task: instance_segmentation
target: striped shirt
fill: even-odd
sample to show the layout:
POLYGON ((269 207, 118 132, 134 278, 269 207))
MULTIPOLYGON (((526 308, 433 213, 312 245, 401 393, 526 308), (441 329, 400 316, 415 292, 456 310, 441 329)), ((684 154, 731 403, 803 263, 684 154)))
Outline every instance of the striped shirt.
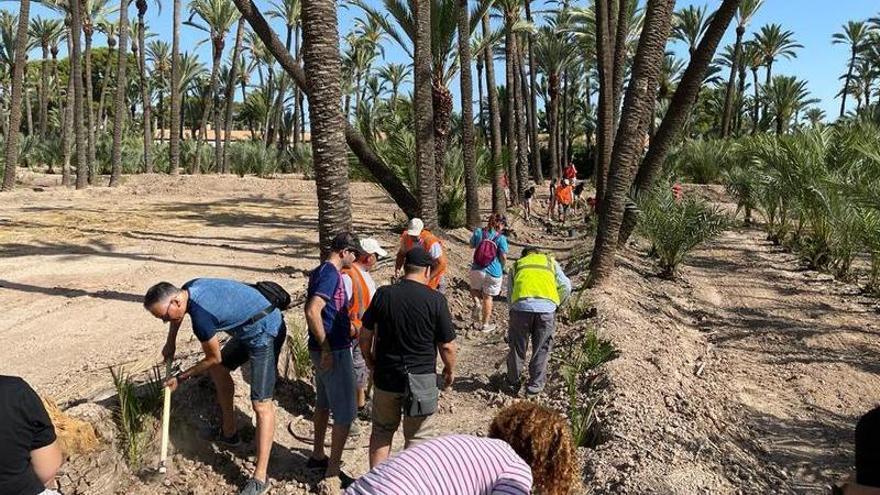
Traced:
POLYGON ((408 449, 387 460, 359 479, 345 491, 345 495, 527 495, 531 492, 532 476, 530 466, 517 455, 511 446, 502 440, 476 437, 468 435, 451 435, 430 440, 408 449))

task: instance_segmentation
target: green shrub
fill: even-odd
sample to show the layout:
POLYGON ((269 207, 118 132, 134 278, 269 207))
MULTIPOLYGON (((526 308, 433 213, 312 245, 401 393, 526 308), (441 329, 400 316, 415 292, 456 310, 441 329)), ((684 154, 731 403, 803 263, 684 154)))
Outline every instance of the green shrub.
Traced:
POLYGON ((269 177, 277 171, 278 167, 278 156, 275 148, 266 148, 261 142, 238 142, 230 145, 229 153, 231 164, 231 170, 241 177, 250 174, 256 175, 260 177, 269 177))
POLYGON ((664 166, 668 175, 677 177, 683 181, 701 184, 719 183, 723 172, 728 168, 731 158, 735 151, 735 146, 733 142, 728 140, 700 140, 687 140, 671 152, 664 166))
POLYGON ((312 372, 312 366, 306 338, 307 331, 306 326, 304 321, 300 319, 295 319, 291 321, 291 328, 287 335, 286 345, 289 352, 288 357, 288 361, 286 366, 288 371, 293 371, 293 375, 299 379, 310 379, 312 372))
POLYGON ((650 193, 640 198, 638 202, 642 217, 638 227, 640 233, 652 243, 653 249, 656 253, 663 276, 673 277, 677 267, 689 252, 699 245, 716 236, 728 225, 728 219, 718 208, 695 196, 689 195, 677 201, 674 197, 669 183, 661 183, 650 193))
POLYGON ((584 446, 589 444, 591 439, 595 436, 594 427, 595 421, 594 410, 600 398, 601 387, 597 386, 598 380, 595 374, 589 375, 600 366, 616 358, 619 354, 611 342, 598 337, 594 329, 589 329, 579 347, 571 354, 562 359, 563 363, 560 368, 560 372, 566 387, 566 394, 568 401, 568 415, 571 425, 573 440, 577 446, 584 446), (586 400, 581 400, 582 387, 586 400))
POLYGON ((749 170, 745 165, 737 165, 723 172, 722 179, 728 194, 736 200, 737 204, 737 209, 734 215, 735 219, 742 211, 744 214, 744 218, 746 225, 752 223, 752 213, 758 203, 758 195, 759 179, 758 174, 753 170, 749 170))

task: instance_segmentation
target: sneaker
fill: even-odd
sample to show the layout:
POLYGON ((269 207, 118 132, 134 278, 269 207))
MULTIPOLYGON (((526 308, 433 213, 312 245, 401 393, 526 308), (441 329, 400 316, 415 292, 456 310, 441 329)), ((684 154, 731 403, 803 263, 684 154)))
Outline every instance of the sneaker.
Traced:
POLYGON ((242 491, 241 491, 240 495, 260 495, 266 492, 268 488, 268 484, 266 482, 262 482, 252 477, 247 483, 242 491))
POLYGON ((543 391, 544 390, 540 390, 536 391, 527 389, 525 393, 525 397, 528 399, 534 399, 538 397, 543 391))
POLYGON ((497 325, 489 323, 485 323, 487 324, 482 325, 481 330, 482 333, 489 333, 493 332, 497 329, 497 325))
POLYGON ((312 470, 326 470, 328 466, 329 462, 329 458, 327 457, 320 459, 315 459, 311 457, 306 461, 306 468, 312 470))
POLYGON ((222 428, 218 426, 208 431, 206 435, 206 440, 228 447, 236 447, 241 444, 241 440, 238 432, 237 432, 230 436, 223 435, 222 428))

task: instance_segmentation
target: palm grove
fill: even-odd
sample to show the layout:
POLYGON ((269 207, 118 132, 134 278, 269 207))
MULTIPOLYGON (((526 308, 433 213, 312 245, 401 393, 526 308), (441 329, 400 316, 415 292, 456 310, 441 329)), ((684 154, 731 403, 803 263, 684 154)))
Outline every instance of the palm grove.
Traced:
MULTIPOLYGON (((602 285, 612 273, 616 251, 638 227, 640 206, 645 215, 662 199, 650 194, 671 179, 725 183, 750 220, 752 209, 763 215, 780 242, 808 243, 802 236, 826 231, 826 245, 834 240, 831 217, 810 221, 807 195, 770 198, 778 183, 804 188, 784 166, 802 166, 784 153, 798 149, 795 140, 818 140, 812 180, 840 192, 839 206, 864 222, 874 221, 880 202, 869 184, 880 171, 880 153, 851 141, 877 135, 880 64, 880 19, 848 22, 829 42, 845 44, 851 51, 841 78, 841 118, 831 127, 807 91, 806 82, 774 70, 776 61, 797 57, 801 48, 794 33, 779 24, 750 25, 763 0, 729 0, 675 10, 675 0, 596 0, 578 6, 571 2, 536 6, 516 0, 418 0, 348 1, 338 5, 356 14, 348 32, 338 35, 337 3, 330 0, 277 0, 259 5, 250 0, 193 0, 187 4, 121 0, 41 0, 54 15, 29 17, 30 0, 21 0, 17 15, 0 10, 0 130, 5 144, 3 190, 13 189, 19 166, 40 167, 61 175, 63 184, 83 188, 106 181, 115 187, 124 173, 227 173, 267 175, 277 172, 303 172, 317 181, 321 246, 352 222, 347 181, 360 178, 377 181, 408 216, 421 216, 429 227, 479 224, 479 184, 491 183, 493 210, 507 209, 502 186, 506 174, 515 205, 531 181, 541 184, 571 162, 593 178, 598 204, 598 225, 590 268, 592 285, 602 285), (145 21, 150 8, 173 18, 172 42, 155 37, 145 21), (183 29, 210 46, 209 60, 179 45, 183 29), (850 162, 831 163, 835 146, 851 146, 850 162), (407 55, 403 62, 385 61, 385 50, 393 45, 407 55), (732 23, 736 34, 733 45, 718 47, 732 23), (462 94, 458 113, 450 87, 457 82, 462 94), (687 56, 680 58, 671 50, 677 44, 687 56), (96 31, 105 45, 92 46, 96 31)), ((835 247, 829 245, 816 263, 830 265, 835 247)))

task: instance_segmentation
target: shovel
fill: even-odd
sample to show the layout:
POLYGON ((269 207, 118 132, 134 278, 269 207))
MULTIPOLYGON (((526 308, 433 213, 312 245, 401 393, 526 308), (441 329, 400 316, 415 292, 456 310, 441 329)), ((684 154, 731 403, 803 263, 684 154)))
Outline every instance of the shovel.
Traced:
MULTIPOLYGON (((160 457, 159 469, 159 473, 164 474, 167 472, 167 459, 169 439, 170 412, 171 400, 171 391, 169 387, 164 387, 163 392, 164 395, 162 419, 162 431, 160 457)), ((172 371, 172 360, 166 360, 166 373, 165 380, 169 379, 172 371)))

